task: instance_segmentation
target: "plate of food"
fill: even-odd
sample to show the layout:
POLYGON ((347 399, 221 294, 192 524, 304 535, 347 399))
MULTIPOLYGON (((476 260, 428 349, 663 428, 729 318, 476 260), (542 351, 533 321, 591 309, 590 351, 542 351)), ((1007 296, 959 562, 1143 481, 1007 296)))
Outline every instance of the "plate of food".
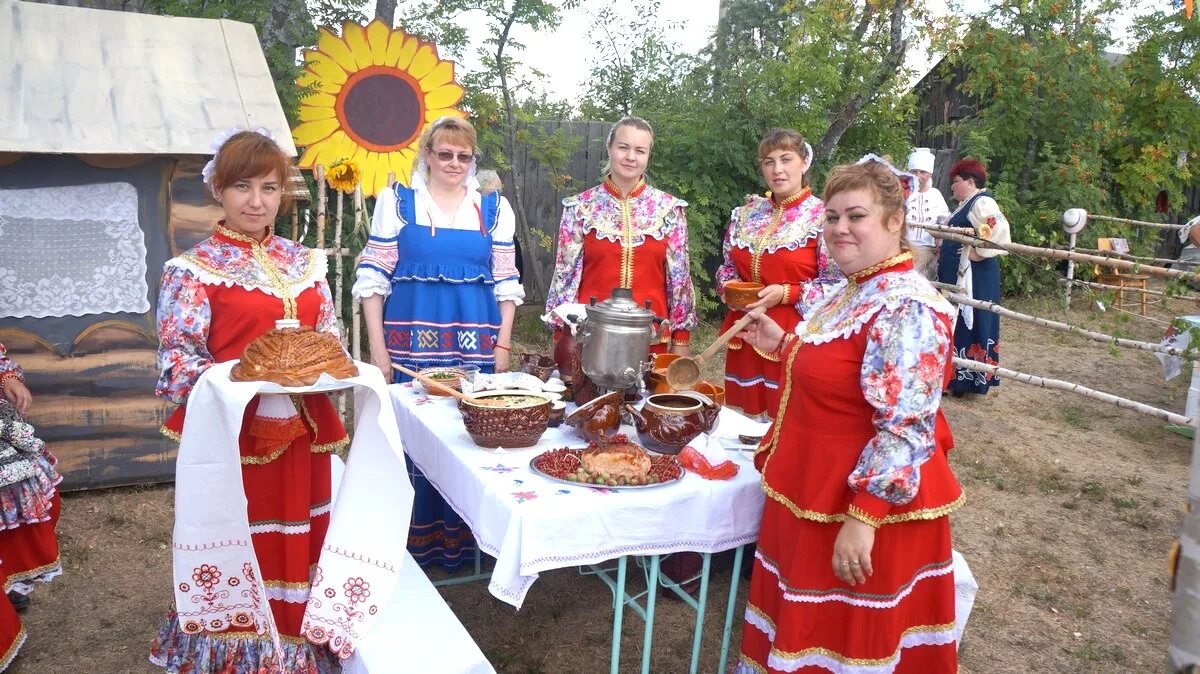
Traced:
POLYGON ((592 444, 582 448, 562 448, 546 451, 530 460, 531 471, 554 481, 598 488, 625 490, 655 488, 682 480, 684 471, 676 456, 652 454, 618 434, 603 445, 592 444))

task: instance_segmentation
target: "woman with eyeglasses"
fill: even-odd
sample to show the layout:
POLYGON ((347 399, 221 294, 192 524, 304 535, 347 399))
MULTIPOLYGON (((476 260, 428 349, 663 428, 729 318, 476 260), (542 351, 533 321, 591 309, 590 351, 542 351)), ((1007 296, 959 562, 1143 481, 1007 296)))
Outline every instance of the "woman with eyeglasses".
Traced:
MULTIPOLYGON (((802 319, 797 307, 803 286, 820 275, 837 276, 835 267, 829 264, 821 235, 824 218, 824 202, 803 185, 803 176, 811 164, 812 150, 801 134, 791 129, 773 129, 762 138, 757 152, 760 171, 768 188, 767 196, 748 195, 744 204, 732 211, 723 246, 724 262, 716 273, 717 292, 723 297, 728 283, 742 281, 763 284, 758 300, 748 305, 747 310, 766 306, 766 314, 788 332, 802 319)), ((728 346, 725 372, 726 404, 751 417, 765 420, 777 407, 781 365, 777 357, 735 337, 728 346)), ((726 331, 743 315, 743 311, 730 309, 720 331, 726 331)))
MULTIPOLYGON (((389 379, 393 362, 414 370, 434 366, 474 365, 487 373, 508 371, 513 318, 525 295, 516 265, 514 244, 515 218, 508 201, 497 192, 480 194, 476 177, 476 131, 468 121, 446 116, 433 123, 422 135, 410 187, 398 183, 377 196, 368 243, 360 258, 353 295, 362 299, 372 361, 389 379)), ((439 563, 449 570, 456 569, 474 548, 471 532, 414 465, 409 468, 416 494, 409 543, 410 553, 423 566, 439 563)), ((396 381, 408 380, 397 372, 396 381)))
POLYGON ((642 118, 625 117, 610 129, 606 144, 609 160, 608 172, 602 184, 564 200, 554 274, 548 294, 545 319, 561 336, 562 320, 552 312, 560 305, 577 302, 587 304, 593 297, 598 302, 608 299, 615 288, 630 289, 638 306, 648 303, 655 316, 669 320, 671 332, 661 334, 652 345, 652 352, 688 355, 690 332, 697 324, 687 245, 686 202, 648 184, 645 175, 654 141, 653 128, 642 118))
MULTIPOLYGON (((992 195, 986 190, 987 170, 979 160, 967 158, 957 162, 950 170, 952 193, 958 204, 947 222, 948 226, 972 228, 980 239, 1000 243, 1011 242, 1009 224, 992 195)), ((938 268, 938 281, 966 288, 973 299, 999 303, 1001 281, 999 259, 1007 251, 991 248, 979 248, 950 241, 942 241, 938 268)), ((992 365, 999 365, 999 316, 992 312, 961 306, 954 330, 954 349, 957 357, 992 365)), ((999 378, 991 374, 958 367, 948 389, 956 398, 969 393, 984 395, 992 387, 999 385, 999 378)))

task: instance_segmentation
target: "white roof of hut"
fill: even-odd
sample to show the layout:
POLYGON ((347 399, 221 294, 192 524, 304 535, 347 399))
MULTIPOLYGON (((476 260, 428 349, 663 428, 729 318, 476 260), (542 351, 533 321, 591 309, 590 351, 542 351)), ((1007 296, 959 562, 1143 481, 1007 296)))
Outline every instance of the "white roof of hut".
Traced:
POLYGON ((295 155, 291 134, 253 25, 226 20, 169 17, 31 3, 18 0, 0 0, 0 152, 99 154, 211 154, 210 144, 218 134, 229 129, 263 127, 273 132, 284 149, 295 155))

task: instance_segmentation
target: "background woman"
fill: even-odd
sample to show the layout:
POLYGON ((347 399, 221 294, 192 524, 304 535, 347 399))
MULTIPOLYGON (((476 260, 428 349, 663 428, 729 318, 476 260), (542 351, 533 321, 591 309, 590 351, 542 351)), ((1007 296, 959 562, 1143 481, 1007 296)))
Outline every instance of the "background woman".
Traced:
MULTIPOLYGON (((55 469, 56 460, 25 419, 33 403, 33 397, 26 385, 21 367, 8 356, 4 346, 0 344, 0 474, 0 553, 7 579, 1 587, 18 610, 26 608, 35 583, 46 583, 62 573, 55 530, 61 507, 57 486, 61 480, 55 469)), ((0 648, 0 663, 4 660, 0 648)))
MULTIPOLYGON (((762 138, 758 151, 758 162, 769 191, 767 197, 749 194, 744 205, 733 210, 723 245, 724 262, 716 273, 717 292, 723 296, 726 284, 733 281, 746 281, 765 284, 757 300, 748 309, 765 306, 770 317, 788 332, 802 319, 795 305, 800 299, 802 285, 826 270, 826 254, 821 235, 824 205, 802 182, 811 161, 811 149, 800 134, 790 129, 773 129, 762 138)), ((725 368, 726 403, 751 417, 764 418, 775 410, 779 393, 780 367, 778 356, 757 349, 735 338, 729 344, 725 368)), ((730 310, 720 332, 730 327, 744 312, 730 310)))
POLYGON ((876 161, 834 168, 826 184, 824 238, 832 256, 849 280, 803 310, 806 320, 797 334, 786 332, 768 317, 762 317, 741 335, 750 343, 784 358, 784 386, 776 421, 755 458, 767 494, 743 632, 741 672, 792 672, 806 668, 844 671, 869 662, 871 672, 947 673, 957 671, 955 641, 955 599, 948 514, 962 503, 962 494, 945 455, 953 441, 938 408, 951 354, 951 307, 912 266, 912 254, 904 250, 904 198, 900 183, 888 165, 876 161))
MULTIPOLYGON (((156 394, 182 404, 202 373, 215 363, 238 359, 248 342, 274 328, 276 319, 296 318, 302 326, 338 335, 338 321, 326 279, 326 254, 275 235, 271 229, 281 205, 287 206, 282 187, 289 173, 289 159, 272 139, 255 131, 243 131, 225 141, 204 176, 226 215, 210 237, 165 265, 158 304, 160 377, 156 394)), ((305 640, 300 629, 310 586, 310 570, 316 563, 329 523, 331 483, 329 454, 349 441, 332 402, 324 395, 301 396, 303 411, 266 409, 263 400, 289 401, 285 396, 258 397, 247 407, 240 442, 242 476, 253 545, 282 643, 282 671, 308 673, 339 671, 332 653, 305 640)), ((272 638, 258 633, 254 626, 214 633, 184 633, 173 610, 153 643, 151 661, 171 672, 236 674, 277 670, 272 638)), ((185 405, 181 404, 164 425, 164 433, 178 441, 185 425, 185 405)), ((242 495, 217 493, 214 497, 239 499, 242 495)))
MULTIPOLYGON (((999 243, 1011 242, 1009 224, 992 195, 983 189, 987 180, 987 169, 977 160, 968 158, 959 161, 950 170, 952 192, 958 204, 948 221, 948 226, 973 228, 980 238, 999 243)), ((1000 275, 999 256, 1006 253, 1000 249, 965 247, 956 242, 942 241, 937 280, 969 288, 973 299, 1000 302, 1000 275)), ((999 316, 991 312, 961 306, 954 332, 955 356, 992 365, 999 365, 999 316)), ((986 394, 989 388, 999 385, 999 379, 991 374, 958 368, 948 388, 956 397, 967 393, 986 394)))
POLYGON ((690 332, 697 324, 687 245, 686 202, 647 184, 645 174, 654 141, 653 128, 643 119, 626 116, 612 127, 608 136, 609 173, 602 184, 564 200, 554 274, 548 293, 545 320, 558 330, 562 328, 561 320, 551 312, 561 304, 607 300, 615 287, 632 289, 634 301, 643 306, 648 300, 655 315, 669 320, 672 332, 651 346, 653 352, 671 351, 684 356, 689 353, 690 332))
MULTIPOLYGON (((353 294, 362 300, 373 363, 389 377, 394 362, 412 369, 465 364, 478 365, 483 372, 506 371, 509 367, 511 331, 516 307, 525 297, 516 265, 514 246, 515 220, 511 207, 498 191, 480 195, 475 177, 476 130, 466 120, 448 117, 437 120, 423 134, 410 188, 399 184, 377 196, 369 240, 359 263, 353 294)), ((408 549, 420 565, 440 564, 448 570, 456 569, 474 548, 471 531, 414 464, 409 466, 415 494, 408 549)), ((407 381, 409 377, 397 374, 397 381, 407 381)))

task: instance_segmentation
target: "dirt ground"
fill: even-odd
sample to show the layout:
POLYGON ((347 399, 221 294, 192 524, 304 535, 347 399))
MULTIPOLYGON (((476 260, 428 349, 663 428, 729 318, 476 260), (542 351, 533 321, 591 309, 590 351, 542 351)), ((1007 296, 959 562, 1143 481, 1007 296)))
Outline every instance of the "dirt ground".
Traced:
MULTIPOLYGON (((1170 598, 1164 566, 1168 548, 1180 524, 1191 444, 1155 419, 1069 394, 1007 381, 984 399, 948 399, 944 406, 958 441, 951 460, 968 495, 968 504, 953 517, 956 546, 967 558, 980 587, 960 653, 963 672, 1133 672, 1162 670, 1170 625, 1170 598)), ((148 644, 170 600, 172 488, 156 485, 66 495, 60 531, 65 575, 35 594, 33 606, 23 615, 30 637, 11 671, 20 674, 71 672, 154 672, 146 662, 148 644)), ((491 597, 483 583, 444 588, 442 594, 498 671, 518 673, 602 671, 608 664, 612 597, 602 583, 571 568, 542 575, 519 612, 491 597)), ((1005 319, 1001 337, 1003 365, 1017 370, 1071 381, 1182 413, 1187 376, 1164 384, 1157 359, 1146 353, 1109 347, 1005 319)), ((655 673, 686 671, 693 613, 677 602, 661 602, 651 660, 655 673)), ((1071 320, 1124 336, 1157 341, 1165 326, 1144 320, 1122 321, 1079 301, 1071 320)), ((714 573, 705 633, 702 671, 715 671, 729 575, 727 565, 714 573)), ((621 671, 635 671, 641 656, 641 621, 627 612, 621 671)), ((1027 301, 1018 305, 1039 316, 1063 318, 1055 301, 1027 301)), ((1169 312, 1155 309, 1156 317, 1200 312, 1193 302, 1175 300, 1169 312)))

